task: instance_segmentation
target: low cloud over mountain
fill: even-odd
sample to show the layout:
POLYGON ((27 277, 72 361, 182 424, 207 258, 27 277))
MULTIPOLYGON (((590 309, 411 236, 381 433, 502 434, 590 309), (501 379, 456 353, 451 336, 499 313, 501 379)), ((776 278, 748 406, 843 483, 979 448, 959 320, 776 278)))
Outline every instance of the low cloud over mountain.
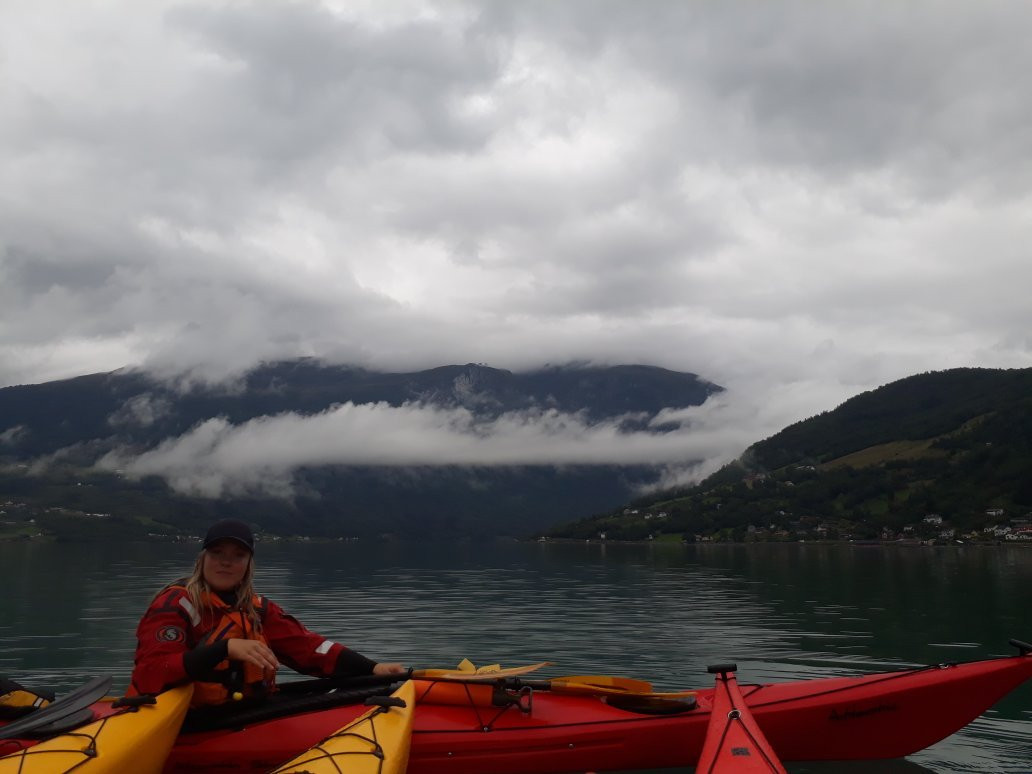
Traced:
MULTIPOLYGON (((130 481, 160 478, 178 496, 209 499, 274 498, 293 502, 332 496, 345 511, 356 489, 371 477, 387 488, 396 470, 412 489, 407 508, 424 509, 426 486, 436 474, 462 488, 457 469, 476 470, 464 485, 518 492, 522 470, 544 487, 569 487, 572 494, 590 482, 597 491, 583 501, 584 509, 596 507, 599 475, 609 475, 607 498, 628 498, 644 489, 693 481, 731 458, 748 440, 722 388, 692 375, 646 366, 601 367, 578 365, 515 373, 474 364, 407 373, 381 373, 302 360, 262 366, 228 387, 169 383, 138 373, 102 374, 60 382, 0 390, 0 416, 7 462, 29 463, 34 474, 45 478, 67 468, 105 472, 130 481), (312 483, 327 476, 337 482, 312 483)), ((440 507, 447 507, 446 495, 437 495, 440 507)))
POLYGON ((137 455, 120 448, 109 453, 98 463, 101 468, 136 476, 158 475, 182 493, 212 497, 246 494, 281 495, 291 493, 291 472, 300 467, 335 465, 394 466, 493 466, 637 465, 705 471, 698 461, 721 457, 730 450, 720 440, 723 433, 705 425, 706 413, 682 409, 676 412, 663 412, 650 421, 640 413, 592 423, 582 413, 572 414, 551 410, 508 412, 488 421, 478 421, 472 412, 465 408, 445 409, 419 404, 399 405, 346 403, 315 415, 285 414, 256 418, 235 426, 223 418, 210 418, 183 435, 163 441, 155 448, 137 455), (627 423, 643 423, 643 429, 627 429, 627 423))

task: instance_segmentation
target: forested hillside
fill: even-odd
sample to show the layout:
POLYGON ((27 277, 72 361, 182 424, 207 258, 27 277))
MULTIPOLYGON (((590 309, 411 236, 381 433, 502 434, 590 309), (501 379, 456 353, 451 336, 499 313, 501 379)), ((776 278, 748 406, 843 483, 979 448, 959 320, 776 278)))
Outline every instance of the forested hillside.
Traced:
POLYGON ((641 499, 621 509, 554 530, 556 537, 639 539, 793 540, 822 538, 948 540, 1032 539, 1027 530, 1032 507, 1032 370, 959 369, 913 376, 857 396, 837 408, 794 425, 750 447, 740 459, 694 487, 641 499))

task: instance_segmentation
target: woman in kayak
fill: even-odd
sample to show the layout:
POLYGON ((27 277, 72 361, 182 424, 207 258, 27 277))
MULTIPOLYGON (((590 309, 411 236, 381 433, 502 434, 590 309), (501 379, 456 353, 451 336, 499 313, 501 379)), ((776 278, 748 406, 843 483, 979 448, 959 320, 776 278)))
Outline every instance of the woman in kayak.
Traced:
POLYGON ((241 521, 228 519, 217 522, 208 531, 191 577, 171 583, 156 595, 137 628, 137 648, 129 693, 157 693, 191 679, 194 683, 193 706, 211 705, 244 698, 260 697, 274 690, 276 670, 282 663, 302 673, 319 676, 343 676, 404 674, 402 664, 377 662, 309 630, 274 603, 256 594, 252 587, 254 539, 250 528, 241 521))

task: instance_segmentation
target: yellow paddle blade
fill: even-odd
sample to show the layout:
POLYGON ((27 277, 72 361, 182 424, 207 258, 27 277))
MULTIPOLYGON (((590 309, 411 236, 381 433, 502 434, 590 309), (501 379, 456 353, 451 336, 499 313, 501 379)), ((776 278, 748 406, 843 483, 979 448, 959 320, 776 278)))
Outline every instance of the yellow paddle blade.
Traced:
POLYGON ((527 674, 547 666, 551 666, 553 662, 540 662, 540 663, 517 667, 505 668, 498 668, 494 671, 488 672, 483 672, 479 670, 471 671, 459 669, 418 669, 412 671, 411 677, 415 679, 431 679, 469 681, 489 681, 527 674))
POLYGON ((501 669, 500 664, 496 664, 479 667, 476 667, 469 659, 465 658, 457 665, 456 671, 464 673, 474 673, 479 674, 496 673, 501 669))

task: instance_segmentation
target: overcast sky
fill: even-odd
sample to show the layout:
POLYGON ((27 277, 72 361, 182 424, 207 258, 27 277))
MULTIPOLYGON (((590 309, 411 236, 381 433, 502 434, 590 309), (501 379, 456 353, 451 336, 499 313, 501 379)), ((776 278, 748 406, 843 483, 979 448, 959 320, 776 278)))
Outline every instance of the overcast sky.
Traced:
POLYGON ((853 394, 916 372, 960 366, 1032 366, 1032 262, 1029 258, 1032 167, 1032 5, 1026 2, 620 2, 555 0, 469 3, 98 0, 0 0, 0 385, 32 383, 131 365, 220 379, 262 360, 307 355, 390 370, 475 361, 515 370, 572 360, 651 364, 693 372, 730 389, 722 408, 747 439, 836 405, 853 394))

